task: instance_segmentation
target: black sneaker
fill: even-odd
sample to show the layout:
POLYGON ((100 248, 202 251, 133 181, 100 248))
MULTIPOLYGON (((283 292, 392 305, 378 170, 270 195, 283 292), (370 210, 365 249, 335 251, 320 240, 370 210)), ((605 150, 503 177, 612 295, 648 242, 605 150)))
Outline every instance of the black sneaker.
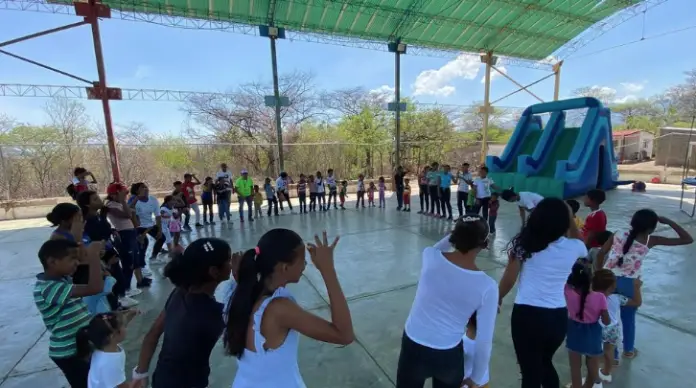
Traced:
POLYGON ((192 229, 189 225, 185 225, 184 224, 183 229, 191 231, 190 230, 192 229))
POLYGON ((200 228, 205 226, 204 225, 200 223, 196 223, 195 226, 196 228, 200 228))
POLYGON ((145 277, 141 282, 137 283, 137 288, 146 288, 150 287, 152 283, 150 279, 147 279, 146 281, 145 277))
POLYGON ((253 222, 254 220, 254 218, 250 217, 249 220, 249 222, 253 222))

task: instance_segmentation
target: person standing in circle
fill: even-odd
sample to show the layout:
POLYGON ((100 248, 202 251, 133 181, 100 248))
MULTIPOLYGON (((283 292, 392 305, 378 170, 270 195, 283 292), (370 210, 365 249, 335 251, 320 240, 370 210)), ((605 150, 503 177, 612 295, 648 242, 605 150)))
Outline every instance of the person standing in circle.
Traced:
MULTIPOLYGON (((289 193, 289 178, 287 172, 282 172, 276 180, 276 191, 281 212, 284 210, 283 206, 283 202, 286 200, 291 213, 293 209, 292 206, 289 193)), ((315 182, 314 180, 310 175, 310 182, 315 182)), ((310 208, 312 208, 312 204, 310 202, 310 208)))
POLYGON ((338 236, 330 244, 325 231, 322 239, 315 235, 315 243, 306 245, 298 234, 288 229, 272 229, 263 235, 255 248, 246 251, 241 259, 237 273, 237 283, 226 310, 226 328, 223 339, 227 353, 238 358, 237 372, 232 384, 233 388, 305 388, 298 364, 299 334, 327 343, 347 345, 354 341, 353 325, 349 309, 335 270, 333 253, 338 241, 338 236), (298 305, 286 285, 299 282, 305 267, 305 248, 309 251, 313 263, 322 276, 327 290, 331 312, 331 322, 307 311, 298 305))
POLYGON ((433 387, 442 388, 476 387, 487 383, 493 336, 497 314, 498 290, 495 280, 477 267, 475 261, 477 254, 486 247, 489 234, 488 225, 482 217, 477 215, 466 215, 457 222, 452 232, 432 247, 428 247, 423 251, 422 268, 414 301, 405 326, 398 365, 396 388, 422 388, 427 379, 432 379, 433 387), (473 314, 477 315, 477 330, 473 364, 470 376, 464 379, 464 354, 462 341, 466 333, 468 323, 473 314), (454 252, 449 251, 450 246, 454 247, 454 252))
POLYGON ((398 206, 396 210, 402 210, 403 206, 404 179, 405 175, 404 170, 402 166, 397 166, 394 175, 394 185, 396 193, 398 206))
POLYGON ((561 199, 555 198, 546 198, 538 203, 529 216, 521 231, 510 243, 508 249, 508 263, 499 285, 500 305, 519 278, 519 283, 511 318, 511 326, 512 338, 517 359, 522 375, 522 388, 559 388, 560 380, 553 364, 552 358, 565 339, 568 323, 568 313, 564 291, 567 280, 576 261, 587 256, 588 252, 574 221, 571 208, 561 199))
POLYGON ((240 222, 244 222, 244 205, 246 204, 248 211, 248 218, 250 222, 254 222, 253 213, 253 183, 252 179, 248 177, 248 171, 245 169, 241 169, 241 176, 235 182, 235 187, 238 197, 239 208, 240 222))
MULTIPOLYGON (((195 193, 195 186, 201 185, 200 181, 195 174, 188 174, 184 174, 184 181, 181 187, 183 191, 188 207, 194 211, 196 219, 196 224, 194 225, 198 228, 203 227, 200 221, 201 214, 197 199, 195 193)), ((190 230, 190 226, 188 224, 188 219, 187 217, 184 227, 185 228, 190 230)))
POLYGON ((232 191, 233 176, 231 172, 232 171, 229 171, 226 163, 221 163, 220 166, 220 170, 216 174, 215 180, 218 181, 222 178, 228 185, 229 188, 230 186, 230 191, 232 191))
POLYGON ((458 171, 456 176, 453 182, 458 185, 457 192, 457 204, 459 215, 461 218, 465 213, 470 211, 467 205, 470 188, 473 182, 473 178, 469 170, 470 164, 465 162, 461 165, 461 169, 458 171))

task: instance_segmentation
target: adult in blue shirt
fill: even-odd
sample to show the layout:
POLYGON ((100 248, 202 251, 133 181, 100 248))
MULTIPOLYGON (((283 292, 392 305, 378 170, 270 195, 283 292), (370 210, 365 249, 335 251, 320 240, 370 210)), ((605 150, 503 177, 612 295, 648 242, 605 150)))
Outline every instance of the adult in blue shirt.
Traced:
POLYGON ((447 216, 448 221, 453 219, 452 211, 452 207, 450 202, 451 196, 451 185, 453 177, 449 165, 443 165, 439 181, 440 185, 439 194, 440 202, 440 206, 442 210, 442 215, 439 217, 444 218, 447 216))

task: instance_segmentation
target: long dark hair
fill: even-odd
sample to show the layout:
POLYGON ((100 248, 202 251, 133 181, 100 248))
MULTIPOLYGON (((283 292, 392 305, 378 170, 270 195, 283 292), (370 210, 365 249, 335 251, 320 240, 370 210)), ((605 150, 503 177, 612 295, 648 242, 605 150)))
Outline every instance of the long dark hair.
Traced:
POLYGON ((302 238, 292 230, 279 228, 268 231, 260 238, 255 249, 250 249, 245 252, 239 264, 238 277, 238 283, 233 295, 230 299, 227 309, 227 325, 223 339, 227 354, 241 358, 246 345, 248 327, 254 305, 261 295, 271 291, 265 289, 266 280, 272 275, 278 263, 292 263, 297 255, 297 249, 304 245, 302 238))
POLYGON ((171 261, 165 267, 164 274, 175 286, 186 290, 195 286, 200 286, 213 280, 210 275, 210 268, 214 267, 221 268, 225 263, 230 262, 232 253, 230 245, 224 240, 216 238, 199 238, 190 244, 183 253, 175 254, 171 261))
MULTIPOLYGON (((81 192, 77 196, 76 201, 82 212, 84 220, 88 217, 89 210, 89 206, 91 199, 93 195, 99 195, 94 191, 89 190, 81 192)), ((97 216, 102 220, 106 220, 106 218, 108 211, 108 207, 102 206, 97 212, 97 216)))
POLYGON ((92 352, 95 349, 101 350, 109 344, 111 335, 118 331, 122 326, 117 314, 113 313, 101 313, 94 316, 87 326, 85 326, 78 330, 76 337, 77 353, 78 357, 83 358, 87 358, 92 352))
POLYGON ((542 251, 547 248, 549 244, 557 240, 566 234, 570 225, 570 216, 568 207, 562 199, 556 198, 546 198, 539 202, 531 213, 520 233, 513 238, 508 245, 508 253, 512 256, 517 258, 523 261, 529 258, 535 253, 542 251))
POLYGON ((54 206, 50 213, 47 214, 46 219, 54 226, 59 226, 62 222, 71 220, 79 211, 80 213, 80 207, 72 203, 64 202, 66 203, 60 203, 54 206))
POLYGON ((567 284, 580 294, 581 299, 580 304, 580 309, 577 318, 583 321, 585 303, 591 289, 591 278, 590 271, 583 263, 575 263, 572 268, 572 270, 567 280, 567 284))
POLYGON ((617 266, 622 266, 624 262, 624 255, 628 253, 636 238, 640 234, 654 231, 658 222, 658 215, 652 209, 642 209, 635 212, 631 220, 631 228, 623 247, 623 255, 617 259, 617 266))

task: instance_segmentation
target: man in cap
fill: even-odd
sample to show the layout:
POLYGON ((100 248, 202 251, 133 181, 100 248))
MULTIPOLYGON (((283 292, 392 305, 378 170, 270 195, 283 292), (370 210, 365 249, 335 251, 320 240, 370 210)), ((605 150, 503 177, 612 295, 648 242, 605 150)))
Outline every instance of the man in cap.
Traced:
POLYGON ((253 184, 252 179, 248 177, 248 171, 245 169, 241 169, 241 177, 237 178, 235 182, 235 189, 238 196, 239 206, 240 222, 244 222, 244 204, 246 203, 248 210, 248 218, 250 222, 254 222, 253 215, 253 194, 253 184))

